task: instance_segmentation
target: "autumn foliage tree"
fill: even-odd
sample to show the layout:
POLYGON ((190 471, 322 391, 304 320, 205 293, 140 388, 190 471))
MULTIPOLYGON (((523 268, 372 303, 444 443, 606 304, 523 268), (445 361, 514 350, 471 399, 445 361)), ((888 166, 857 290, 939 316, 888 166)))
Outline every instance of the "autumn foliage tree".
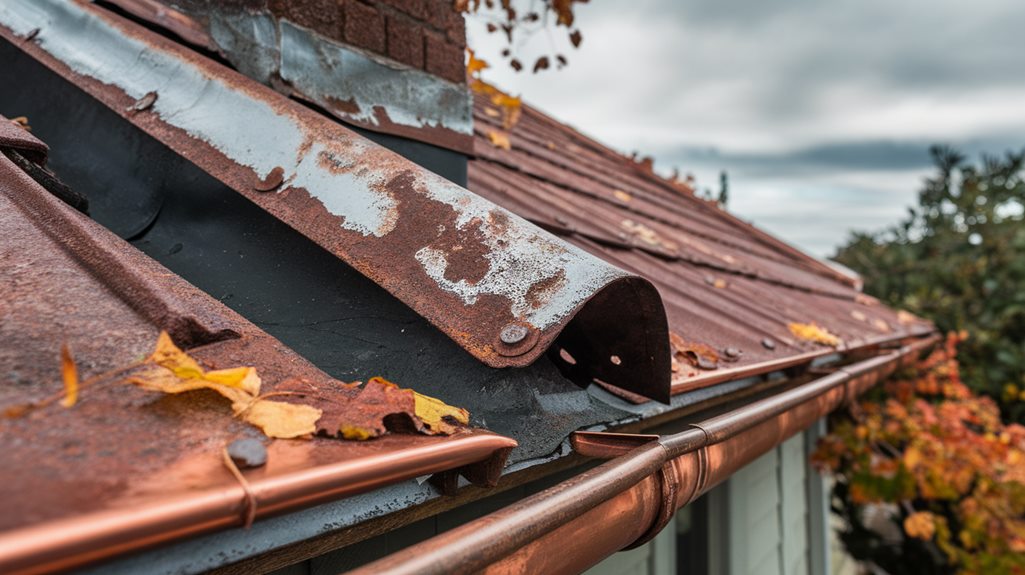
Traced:
POLYGON ((965 335, 951 335, 943 346, 917 365, 893 379, 847 414, 834 418, 832 433, 820 442, 812 462, 834 477, 833 509, 848 526, 840 535, 849 553, 857 559, 872 563, 891 574, 1025 574, 1025 426, 1001 424, 999 409, 992 399, 975 395, 961 380, 955 349, 965 335))
POLYGON ((931 150, 937 169, 920 192, 918 204, 899 225, 880 233, 855 233, 834 259, 860 273, 865 283, 865 291, 896 307, 932 319, 942 331, 968 331, 970 337, 962 344, 960 356, 965 382, 973 389, 997 399, 1006 418, 1025 423, 1025 215, 1025 153, 1010 153, 1003 157, 984 157, 979 165, 972 164, 962 155, 948 148, 936 147, 931 150))

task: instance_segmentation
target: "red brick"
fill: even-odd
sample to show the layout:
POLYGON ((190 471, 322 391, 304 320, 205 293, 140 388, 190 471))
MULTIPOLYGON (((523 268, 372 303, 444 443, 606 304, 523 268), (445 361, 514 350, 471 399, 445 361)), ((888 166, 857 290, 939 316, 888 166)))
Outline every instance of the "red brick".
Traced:
POLYGON ((463 14, 456 12, 454 9, 449 15, 446 25, 446 34, 449 41, 454 44, 463 48, 466 48, 466 41, 465 20, 463 14))
POLYGON ((386 5, 391 7, 412 17, 417 20, 426 21, 428 17, 427 4, 427 0, 379 0, 377 5, 386 5))
POLYGON ((347 0, 345 4, 344 31, 344 41, 350 44, 380 54, 384 54, 386 42, 384 17, 376 7, 370 6, 354 0, 347 0))
POLYGON ((397 61, 419 69, 424 69, 424 42, 422 24, 418 22, 403 21, 400 17, 387 17, 387 48, 388 56, 397 61))
POLYGON ((461 83, 465 82, 464 50, 459 46, 449 43, 442 35, 431 32, 425 32, 425 69, 431 73, 454 82, 461 83))
POLYGON ((439 31, 445 31, 450 15, 455 13, 454 4, 453 0, 424 0, 426 12, 426 21, 430 26, 439 31))
POLYGON ((269 3, 271 11, 280 18, 284 18, 296 24, 313 30, 329 38, 336 40, 342 40, 342 20, 341 7, 338 0, 295 0, 289 1, 273 0, 269 3))

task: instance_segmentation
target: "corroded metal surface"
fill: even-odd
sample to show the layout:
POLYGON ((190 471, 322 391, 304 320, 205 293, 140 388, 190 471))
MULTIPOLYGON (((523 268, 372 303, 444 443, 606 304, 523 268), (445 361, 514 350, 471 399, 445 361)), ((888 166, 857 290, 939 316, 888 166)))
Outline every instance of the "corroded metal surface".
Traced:
POLYGON ((698 198, 685 183, 669 181, 653 173, 650 167, 618 153, 525 105, 519 123, 508 133, 511 150, 494 146, 488 136, 494 131, 503 131, 500 112, 492 108, 487 98, 477 97, 475 158, 468 164, 470 189, 611 263, 654 282, 665 305, 673 337, 672 386, 674 394, 707 385, 802 364, 826 354, 874 346, 932 330, 928 322, 911 321, 857 291, 851 279, 729 214, 711 202, 698 198), (844 341, 837 349, 798 339, 788 329, 790 323, 817 324, 844 341))
POLYGON ((239 70, 258 81, 315 104, 339 118, 363 128, 423 141, 465 153, 472 150, 472 117, 470 96, 465 86, 450 82, 428 73, 355 49, 287 20, 275 11, 274 3, 250 2, 246 5, 198 0, 177 5, 149 0, 111 0, 114 4, 139 17, 173 32, 192 44, 219 52, 239 70))
POLYGON ((654 286, 530 224, 523 219, 371 143, 325 117, 192 52, 106 12, 76 3, 19 0, 0 5, 0 33, 181 154, 368 276, 442 330, 471 354, 493 367, 526 366, 545 352, 569 325, 569 334, 560 345, 579 359, 577 371, 650 398, 668 400, 669 356, 664 312, 654 286), (529 348, 502 343, 501 330, 518 321, 537 331, 529 348), (156 97, 144 111, 135 110, 136 103, 154 93, 156 97))
MULTIPOLYGON (((246 472, 258 517, 374 489, 383 485, 444 470, 460 470, 472 483, 493 484, 514 441, 488 432, 465 430, 446 437, 395 434, 362 443, 316 437, 309 440, 269 440, 233 415, 216 396, 196 392, 167 397, 128 385, 94 385, 81 390, 78 403, 68 410, 55 403, 17 418, 0 417, 4 464, 0 468, 0 572, 12 573, 66 568, 170 539, 241 524, 247 495, 222 464, 221 449, 233 440, 249 437, 267 444, 267 464, 246 472)), ((0 411, 52 396, 62 389, 59 351, 63 342, 72 350, 82 380, 137 361, 151 350, 160 329, 168 331, 208 369, 249 365, 258 368, 265 393, 304 386, 323 390, 342 386, 274 339, 48 193, 5 157, 0 155, 0 281, 6 292, 0 303, 0 411)))

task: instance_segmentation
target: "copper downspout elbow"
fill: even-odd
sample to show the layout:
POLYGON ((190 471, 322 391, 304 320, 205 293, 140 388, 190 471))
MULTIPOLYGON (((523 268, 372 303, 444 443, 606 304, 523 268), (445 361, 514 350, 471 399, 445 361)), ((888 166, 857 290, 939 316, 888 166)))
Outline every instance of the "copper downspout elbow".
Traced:
POLYGON ((579 573, 617 551, 644 543, 658 533, 679 509, 724 480, 751 461, 812 424, 817 419, 847 403, 934 344, 939 336, 933 335, 896 350, 842 368, 823 377, 696 424, 684 432, 666 436, 631 436, 616 434, 577 434, 575 444, 583 454, 614 456, 610 461, 503 509, 352 571, 349 575, 392 574, 529 573, 579 573))

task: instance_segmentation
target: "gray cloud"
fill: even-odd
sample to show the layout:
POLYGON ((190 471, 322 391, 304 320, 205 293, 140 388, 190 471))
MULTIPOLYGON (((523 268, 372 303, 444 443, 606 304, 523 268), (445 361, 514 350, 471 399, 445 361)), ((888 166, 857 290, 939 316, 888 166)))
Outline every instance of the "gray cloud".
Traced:
MULTIPOLYGON (((654 154, 657 166, 693 171, 706 186, 716 188, 719 169, 731 173, 733 210, 819 255, 829 254, 852 228, 875 229, 896 221, 914 199, 922 177, 931 171, 927 147, 936 142, 950 143, 973 155, 985 150, 996 153, 1025 146, 1025 74, 1021 74, 1021 55, 1025 53, 1025 4, 1017 0, 977 0, 970 4, 924 0, 844 0, 825 2, 806 0, 635 0, 629 3, 595 0, 576 9, 585 40, 580 50, 572 50, 556 33, 554 47, 568 55, 571 66, 554 74, 516 74, 499 66, 489 72, 495 82, 523 95, 530 102, 620 150, 654 154)), ((471 43, 497 60, 498 40, 471 24, 471 43)))

